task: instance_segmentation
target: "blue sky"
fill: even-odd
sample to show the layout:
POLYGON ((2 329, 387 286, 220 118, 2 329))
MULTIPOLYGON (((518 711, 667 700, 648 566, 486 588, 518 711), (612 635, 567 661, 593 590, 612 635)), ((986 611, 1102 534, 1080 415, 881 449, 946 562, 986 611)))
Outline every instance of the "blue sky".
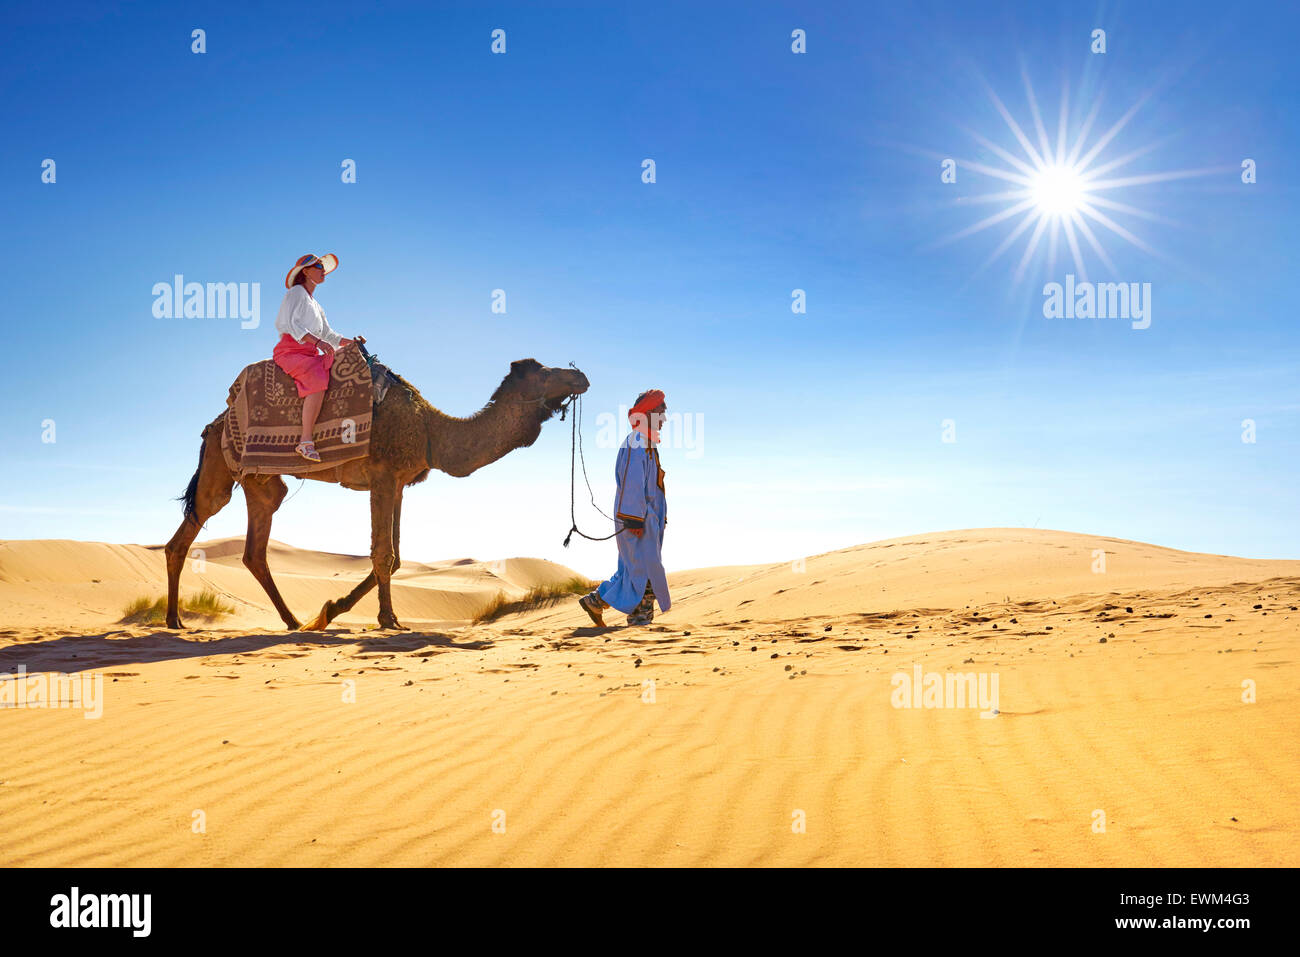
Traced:
MULTIPOLYGON (((342 264, 318 293, 336 331, 358 335, 443 410, 465 415, 480 407, 516 357, 580 366, 591 379, 584 426, 597 500, 608 511, 613 451, 595 447, 596 421, 654 385, 694 424, 694 449, 666 437, 669 568, 782 560, 882 538, 947 528, 1033 525, 1255 557, 1300 557, 1296 293, 1296 7, 1186 3, 1008 4, 757 5, 313 4, 297 17, 245 5, 105 4, 11 11, 0 46, 1 301, 7 341, 0 384, 0 537, 159 543, 171 537, 205 425, 243 365, 270 356, 284 273, 302 252, 336 252, 342 264), (1108 195, 1161 218, 1111 214, 1159 255, 1097 227, 1114 275, 1083 247, 1090 279, 1151 283, 1151 328, 1135 331, 1124 319, 1044 319, 1042 285, 1076 270, 1037 254, 1019 283, 1012 274, 1029 234, 984 272, 978 270, 1019 217, 945 245, 934 245, 1000 207, 971 201, 1008 186, 959 164, 1002 164, 971 132, 1021 155, 985 84, 1034 138, 1021 64, 1053 137, 1062 88, 1069 83, 1069 137, 1100 96, 1092 141, 1143 100, 1097 163, 1152 145, 1121 172, 1218 171, 1118 189, 1108 195), (261 283, 261 326, 242 330, 237 319, 155 319, 151 288, 180 272, 188 281, 261 283), (959 159, 957 183, 940 183, 940 158, 959 159), (1242 159, 1256 160, 1258 183, 1241 183, 1242 159), (1093 29, 1107 30, 1106 53, 1089 52, 1093 29), (207 53, 191 53, 192 29, 205 29, 207 53), (792 289, 806 290, 807 313, 791 312, 792 289), (507 53, 489 52, 495 28, 506 30, 507 53), (342 160, 356 161, 357 183, 341 183, 342 160), (806 30, 807 53, 791 52, 793 29, 806 30), (507 293, 506 315, 489 310, 496 288, 507 293), (642 183, 642 159, 655 159, 656 183, 642 183), (43 159, 56 160, 56 183, 41 182, 43 159), (1256 442, 1241 442, 1243 419, 1255 420, 1256 442), (55 420, 57 442, 41 442, 45 419, 55 420)), ((535 444, 464 480, 438 475, 406 496, 402 553, 411 559, 543 555, 602 578, 614 567, 610 543, 559 546, 568 525, 568 423, 554 421, 535 444)), ((272 537, 304 547, 363 554, 370 547, 366 495, 295 480, 272 537)), ((242 535, 246 518, 239 492, 204 536, 242 535)), ((604 535, 604 521, 588 508, 580 524, 604 535)))

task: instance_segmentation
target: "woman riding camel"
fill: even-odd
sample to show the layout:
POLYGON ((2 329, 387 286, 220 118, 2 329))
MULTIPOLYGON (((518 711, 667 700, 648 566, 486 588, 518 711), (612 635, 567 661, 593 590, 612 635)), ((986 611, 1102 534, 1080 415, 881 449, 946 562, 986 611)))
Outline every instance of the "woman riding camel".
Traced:
POLYGON ((339 336, 329 326, 323 309, 314 297, 314 291, 338 265, 338 258, 331 253, 323 257, 308 254, 299 258, 284 280, 287 291, 278 312, 275 327, 281 336, 272 354, 276 364, 294 379, 299 397, 304 399, 301 439, 295 450, 302 458, 315 462, 322 461, 313 443, 314 426, 322 407, 336 350, 364 342, 364 338, 349 339, 339 336))

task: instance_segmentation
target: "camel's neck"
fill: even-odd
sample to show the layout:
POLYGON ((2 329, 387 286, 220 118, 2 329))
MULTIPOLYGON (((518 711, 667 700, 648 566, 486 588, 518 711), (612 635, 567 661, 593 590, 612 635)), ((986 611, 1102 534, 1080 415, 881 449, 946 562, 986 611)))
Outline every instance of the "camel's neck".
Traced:
POLYGON ((499 459, 515 449, 531 445, 540 434, 541 420, 537 404, 507 396, 491 402, 476 414, 465 418, 457 418, 431 408, 424 414, 433 467, 457 477, 466 476, 499 459))

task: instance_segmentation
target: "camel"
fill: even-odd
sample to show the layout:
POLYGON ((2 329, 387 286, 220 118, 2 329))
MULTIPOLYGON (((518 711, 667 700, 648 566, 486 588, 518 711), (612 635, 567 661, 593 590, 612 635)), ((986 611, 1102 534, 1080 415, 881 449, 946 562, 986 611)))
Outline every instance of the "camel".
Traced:
MULTIPOLYGON (((516 449, 533 445, 543 425, 570 397, 584 393, 590 385, 581 370, 544 367, 532 358, 513 361, 510 371, 480 411, 464 419, 448 415, 433 407, 400 375, 374 410, 368 455, 328 471, 321 481, 336 482, 346 488, 370 492, 372 535, 372 571, 344 597, 326 602, 317 616, 304 628, 287 607, 269 572, 267 550, 273 516, 287 494, 287 486, 279 474, 252 475, 243 481, 248 517, 243 563, 263 587, 289 630, 320 630, 378 585, 380 629, 405 630, 393 613, 390 576, 400 567, 399 531, 403 489, 424 480, 434 468, 456 477, 465 477, 516 449)), ((205 523, 229 502, 236 479, 220 450, 225 411, 203 429, 199 465, 182 497, 185 519, 165 548, 168 575, 167 628, 183 629, 178 603, 180 574, 192 543, 205 523)))

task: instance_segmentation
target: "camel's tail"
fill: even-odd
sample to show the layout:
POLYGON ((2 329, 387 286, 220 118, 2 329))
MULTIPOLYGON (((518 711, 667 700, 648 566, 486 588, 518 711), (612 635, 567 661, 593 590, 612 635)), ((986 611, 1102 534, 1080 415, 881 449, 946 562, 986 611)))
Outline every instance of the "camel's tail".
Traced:
POLYGON ((200 479, 206 445, 206 439, 210 426, 206 426, 203 432, 200 453, 199 464, 195 471, 184 492, 179 498, 183 503, 183 513, 186 518, 195 517, 197 492, 200 479))

